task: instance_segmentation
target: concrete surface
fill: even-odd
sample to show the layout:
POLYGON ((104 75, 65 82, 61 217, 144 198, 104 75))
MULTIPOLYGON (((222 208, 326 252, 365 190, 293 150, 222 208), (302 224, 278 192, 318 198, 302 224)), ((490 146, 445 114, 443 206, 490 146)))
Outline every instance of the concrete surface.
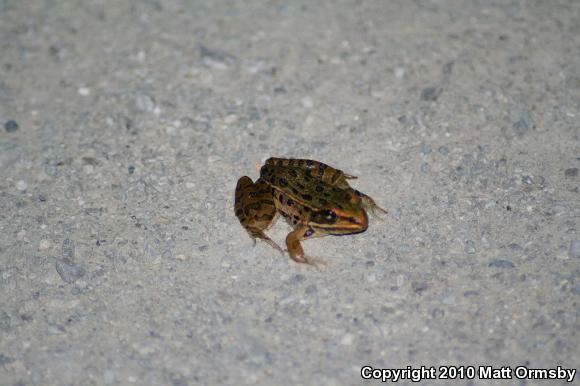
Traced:
MULTIPOLYGON (((326 385, 381 384, 360 379, 360 367, 403 368, 407 366, 472 365, 579 368, 580 360, 580 236, 579 232, 580 104, 580 1, 262 1, 0 0, 0 385, 326 385), (391 212, 360 235, 315 239, 304 244, 308 253, 327 262, 320 270, 294 263, 262 242, 254 247, 233 213, 233 190, 240 175, 257 178, 259 164, 269 156, 305 157, 323 161, 360 177, 354 184, 391 212)), ((269 233, 280 243, 290 228, 281 221, 269 233)), ((515 379, 505 384, 532 384, 538 381, 515 379)), ((487 384, 478 378, 454 384, 487 384)))

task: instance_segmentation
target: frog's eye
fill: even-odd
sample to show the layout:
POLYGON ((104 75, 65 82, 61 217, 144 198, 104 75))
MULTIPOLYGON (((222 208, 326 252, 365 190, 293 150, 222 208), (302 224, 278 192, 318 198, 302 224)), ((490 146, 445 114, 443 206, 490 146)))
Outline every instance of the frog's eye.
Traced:
POLYGON ((333 211, 329 210, 326 210, 324 213, 324 218, 326 221, 333 222, 335 221, 337 216, 336 215, 333 211))

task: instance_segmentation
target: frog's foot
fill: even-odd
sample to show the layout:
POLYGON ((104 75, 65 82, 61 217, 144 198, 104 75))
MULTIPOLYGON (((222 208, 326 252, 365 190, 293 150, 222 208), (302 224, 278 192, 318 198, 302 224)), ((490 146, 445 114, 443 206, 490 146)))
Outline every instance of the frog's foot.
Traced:
POLYGON ((358 177, 353 175, 347 174, 343 172, 343 175, 345 179, 357 179, 358 177))
POLYGON ((276 243, 262 232, 259 232, 262 234, 258 236, 251 235, 253 236, 254 246, 256 243, 256 238, 258 238, 262 240, 271 246, 275 249, 279 251, 283 256, 285 252, 277 243, 276 243))
POLYGON ((309 256, 303 255, 294 255, 290 254, 290 256, 295 262, 300 263, 307 264, 314 267, 318 269, 322 266, 328 264, 323 260, 319 258, 314 258, 309 256))

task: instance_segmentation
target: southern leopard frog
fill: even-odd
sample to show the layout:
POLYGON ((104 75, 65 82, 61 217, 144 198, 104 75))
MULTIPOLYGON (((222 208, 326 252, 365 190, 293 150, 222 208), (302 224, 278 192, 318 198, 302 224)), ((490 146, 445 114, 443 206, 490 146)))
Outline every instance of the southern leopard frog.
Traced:
POLYGON ((286 244, 291 258, 296 262, 314 264, 314 259, 305 256, 300 240, 329 235, 343 235, 364 232, 368 226, 367 210, 373 213, 377 210, 386 213, 370 197, 350 187, 347 180, 355 177, 317 161, 302 159, 269 158, 260 170, 260 177, 255 183, 247 176, 241 177, 237 183, 235 195, 235 213, 242 225, 253 239, 261 239, 282 252, 284 251, 263 232, 273 224, 278 213, 282 215, 293 228, 286 238, 286 244))

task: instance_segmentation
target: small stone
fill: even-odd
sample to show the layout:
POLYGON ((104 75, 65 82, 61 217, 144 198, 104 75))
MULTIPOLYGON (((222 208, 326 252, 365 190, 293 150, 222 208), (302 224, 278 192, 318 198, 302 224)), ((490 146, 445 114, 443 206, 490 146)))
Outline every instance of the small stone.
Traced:
POLYGON ((73 283, 77 280, 85 275, 85 269, 76 265, 71 261, 67 259, 60 259, 56 261, 55 266, 57 272, 63 281, 67 283, 73 283))
POLYGON ((425 101, 433 102, 437 100, 442 91, 440 88, 434 87, 427 87, 422 91, 421 95, 421 99, 425 101))
POLYGON ((579 169, 577 168, 569 168, 565 170, 565 177, 577 177, 579 173, 579 169))
POLYGON ((572 240, 570 244, 569 251, 569 256, 572 258, 580 258, 580 240, 572 240))
POLYGON ((135 170, 135 166, 132 166, 132 165, 128 167, 128 172, 129 174, 133 174, 135 170))
POLYGON ((75 255, 75 246, 73 241, 67 238, 63 240, 61 249, 62 255, 63 258, 67 260, 73 260, 75 255))
POLYGON ((4 367, 6 365, 11 363, 15 361, 14 358, 7 356, 1 353, 0 354, 0 366, 4 367))
POLYGON ((412 288, 414 292, 420 295, 421 294, 428 289, 428 284, 424 282, 413 282, 411 285, 412 288))
POLYGON ((43 251, 47 250, 51 247, 51 243, 50 241, 46 239, 41 239, 43 240, 40 240, 38 248, 39 251, 43 251))
POLYGON ((109 369, 108 369, 104 371, 103 376, 103 380, 107 385, 112 384, 115 382, 115 375, 113 370, 109 369))
POLYGON ((177 254, 175 258, 180 261, 184 261, 189 259, 189 256, 182 254, 177 254))
POLYGON ((395 67, 394 73, 395 77, 399 79, 403 78, 405 74, 405 69, 401 67, 397 67, 396 69, 395 67))
POLYGON ((94 170, 94 166, 89 164, 83 166, 83 172, 86 174, 92 174, 94 170))
POLYGON ((488 265, 489 267, 500 268, 513 268, 515 267, 514 263, 508 260, 498 259, 494 259, 496 260, 492 260, 488 265))
POLYGON ((516 135, 521 137, 526 134, 531 127, 533 127, 533 121, 529 110, 525 106, 510 105, 508 107, 510 118, 512 121, 512 129, 516 135))
POLYGON ((313 284, 307 286, 304 292, 306 296, 311 296, 315 295, 318 291, 317 286, 313 284))
POLYGON ((170 223, 170 220, 168 218, 161 216, 157 218, 157 224, 164 225, 166 225, 170 223))
POLYGON ((91 92, 91 89, 87 87, 81 87, 77 90, 79 95, 84 96, 89 96, 91 92))
POLYGON ((26 191, 26 190, 28 186, 25 180, 19 180, 16 185, 17 190, 22 191, 26 191))
POLYGON ((531 185, 533 182, 532 178, 530 176, 526 175, 524 176, 522 176, 522 183, 529 185, 531 185))
POLYGON ((223 52, 219 52, 204 46, 200 46, 200 55, 202 59, 205 66, 215 69, 222 70, 226 70, 232 64, 236 61, 236 58, 228 54, 223 52))
POLYGON ((44 167, 44 172, 49 176, 53 177, 57 177, 58 175, 58 168, 54 165, 50 164, 46 164, 44 167))
POLYGON ((137 109, 143 112, 153 112, 155 109, 155 103, 153 99, 153 98, 148 95, 144 94, 138 94, 136 98, 136 105, 137 109))
POLYGON ((290 284, 295 285, 303 282, 307 279, 306 278, 304 275, 300 274, 297 274, 292 276, 289 281, 290 284))
POLYGON ((284 86, 278 86, 273 89, 273 90, 275 94, 284 94, 288 92, 284 86))
POLYGON ((445 311, 444 310, 439 308, 436 308, 431 312, 432 318, 436 319, 440 319, 445 315, 445 311))
POLYGON ((311 109, 314 105, 313 99, 309 96, 308 96, 301 98, 301 103, 304 108, 311 109))
POLYGON ((440 146, 438 149, 439 153, 443 155, 447 155, 449 152, 449 148, 446 146, 440 146))
POLYGON ((348 333, 341 338, 341 344, 347 346, 353 345, 352 344, 354 340, 354 336, 352 334, 348 333))
POLYGON ((431 153, 432 151, 432 147, 426 144, 422 144, 421 147, 420 151, 422 155, 427 155, 431 153))
POLYGON ((228 114, 224 119, 224 123, 229 124, 227 125, 235 123, 238 119, 238 116, 235 114, 228 114))
POLYGON ((17 131, 19 127, 18 123, 14 120, 7 120, 9 121, 5 122, 4 127, 7 132, 10 133, 17 131))
POLYGON ((470 254, 474 254, 476 253, 476 249, 475 244, 472 240, 467 240, 465 243, 464 249, 465 253, 470 254))

